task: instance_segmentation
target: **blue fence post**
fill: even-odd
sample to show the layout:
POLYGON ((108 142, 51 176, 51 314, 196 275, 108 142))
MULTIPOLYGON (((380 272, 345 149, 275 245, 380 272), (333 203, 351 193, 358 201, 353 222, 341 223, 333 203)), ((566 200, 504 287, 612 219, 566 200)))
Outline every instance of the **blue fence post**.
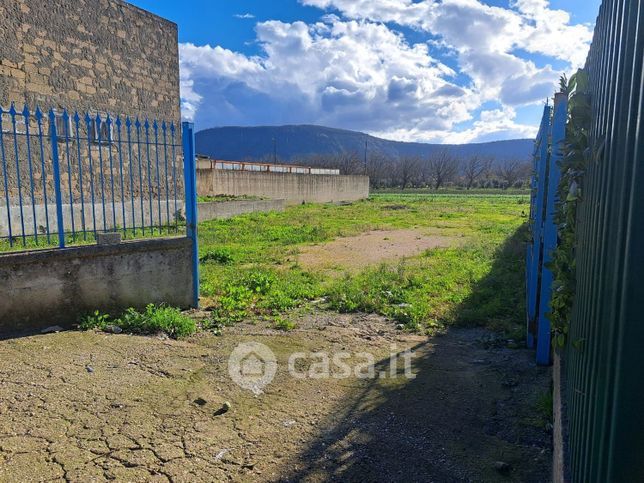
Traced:
POLYGON ((185 193, 187 235, 192 241, 193 288, 193 308, 199 307, 199 269, 198 246, 197 211, 196 172, 195 138, 194 133, 194 123, 182 122, 182 136, 184 160, 184 171, 185 193))
POLYGON ((566 134, 567 110, 567 95, 563 93, 557 93, 555 99, 552 132, 551 155, 550 155, 545 219, 543 233, 543 261, 542 266, 540 303, 538 314, 537 363, 541 365, 550 365, 551 333, 551 323, 546 315, 549 311, 552 295, 553 273, 547 266, 552 260, 552 252, 556 249, 558 238, 558 227, 555 223, 556 207, 558 200, 558 188, 561 178, 561 170, 560 165, 563 155, 562 150, 566 134))
POLYGON ((538 317, 538 299, 541 261, 542 257, 542 236, 545 198, 548 156, 550 125, 551 107, 546 104, 538 137, 539 142, 535 154, 536 161, 535 166, 534 190, 536 191, 531 215, 532 231, 532 239, 531 252, 528 259, 529 264, 527 286, 528 293, 527 298, 527 311, 528 325, 527 344, 529 348, 534 348, 534 335, 533 329, 538 317))
POLYGON ((50 133, 52 149, 52 159, 56 205, 57 221, 57 228, 60 249, 65 247, 65 232, 63 215, 62 194, 60 176, 60 168, 57 136, 56 127, 56 118, 55 113, 52 108, 49 113, 50 127, 50 133))

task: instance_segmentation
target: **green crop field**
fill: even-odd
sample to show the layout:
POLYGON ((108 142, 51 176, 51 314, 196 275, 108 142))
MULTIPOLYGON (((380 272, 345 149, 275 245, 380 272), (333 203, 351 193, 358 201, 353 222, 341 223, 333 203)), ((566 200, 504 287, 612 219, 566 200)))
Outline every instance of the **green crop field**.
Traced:
MULTIPOLYGON (((199 226, 202 306, 211 312, 212 327, 231 324, 246 318, 273 320, 278 328, 290 329, 289 314, 312 306, 343 312, 364 312, 384 315, 405 329, 432 333, 454 324, 481 325, 520 337, 523 317, 525 223, 529 209, 529 197, 522 195, 391 195, 375 195, 371 199, 347 205, 306 205, 290 207, 284 213, 252 214, 226 220, 203 223, 199 226), (300 253, 324 246, 334 240, 346 241, 347 246, 360 234, 371 233, 395 248, 397 236, 404 231, 406 235, 417 232, 419 240, 435 237, 450 241, 449 245, 417 251, 412 248, 407 256, 381 260, 356 268, 340 257, 329 271, 316 269, 301 263, 300 253)), ((366 245, 358 249, 377 261, 379 247, 366 245)))

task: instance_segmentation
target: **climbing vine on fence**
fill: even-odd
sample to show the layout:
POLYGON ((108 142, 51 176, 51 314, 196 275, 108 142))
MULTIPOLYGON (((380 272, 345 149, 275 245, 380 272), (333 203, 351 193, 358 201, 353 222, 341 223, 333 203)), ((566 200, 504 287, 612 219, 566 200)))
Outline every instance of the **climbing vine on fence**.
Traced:
MULTIPOLYGON (((591 157, 591 151, 589 146, 590 108, 587 71, 579 70, 569 81, 564 75, 561 80, 561 90, 569 95, 569 113, 566 131, 566 139, 562 161, 562 176, 559 188, 559 202, 557 208, 556 222, 559 227, 559 243, 553 255, 553 259, 549 267, 554 275, 553 294, 549 316, 554 334, 553 343, 562 348, 566 342, 576 286, 576 222, 578 205, 583 195, 583 178, 591 157)), ((554 145, 552 149, 562 149, 554 145)))

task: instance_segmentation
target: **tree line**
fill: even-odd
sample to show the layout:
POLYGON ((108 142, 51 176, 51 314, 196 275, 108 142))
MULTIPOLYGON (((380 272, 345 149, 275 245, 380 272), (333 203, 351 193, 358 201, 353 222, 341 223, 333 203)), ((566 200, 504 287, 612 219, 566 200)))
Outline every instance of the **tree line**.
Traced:
POLYGON ((495 161, 491 158, 480 156, 473 156, 462 159, 454 156, 445 151, 440 151, 427 157, 418 157, 414 156, 391 158, 376 152, 365 158, 353 153, 345 153, 333 155, 313 155, 291 161, 291 164, 298 164, 320 168, 339 169, 342 174, 350 174, 369 175, 372 188, 398 188, 403 190, 410 188, 429 188, 437 190, 446 187, 459 187, 467 189, 478 188, 521 188, 527 186, 532 172, 531 164, 527 161, 515 160, 495 161))

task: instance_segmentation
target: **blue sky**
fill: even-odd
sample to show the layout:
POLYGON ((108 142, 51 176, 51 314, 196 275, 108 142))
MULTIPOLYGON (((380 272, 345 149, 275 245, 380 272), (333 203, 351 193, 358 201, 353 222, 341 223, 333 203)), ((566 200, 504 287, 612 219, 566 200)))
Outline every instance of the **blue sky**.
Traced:
POLYGON ((188 2, 137 0, 130 2, 179 24, 183 116, 194 121, 198 129, 226 125, 319 124, 364 131, 392 139, 432 142, 472 142, 533 136, 546 98, 554 92, 559 75, 573 72, 584 61, 601 0, 350 0, 200 0, 188 2))

